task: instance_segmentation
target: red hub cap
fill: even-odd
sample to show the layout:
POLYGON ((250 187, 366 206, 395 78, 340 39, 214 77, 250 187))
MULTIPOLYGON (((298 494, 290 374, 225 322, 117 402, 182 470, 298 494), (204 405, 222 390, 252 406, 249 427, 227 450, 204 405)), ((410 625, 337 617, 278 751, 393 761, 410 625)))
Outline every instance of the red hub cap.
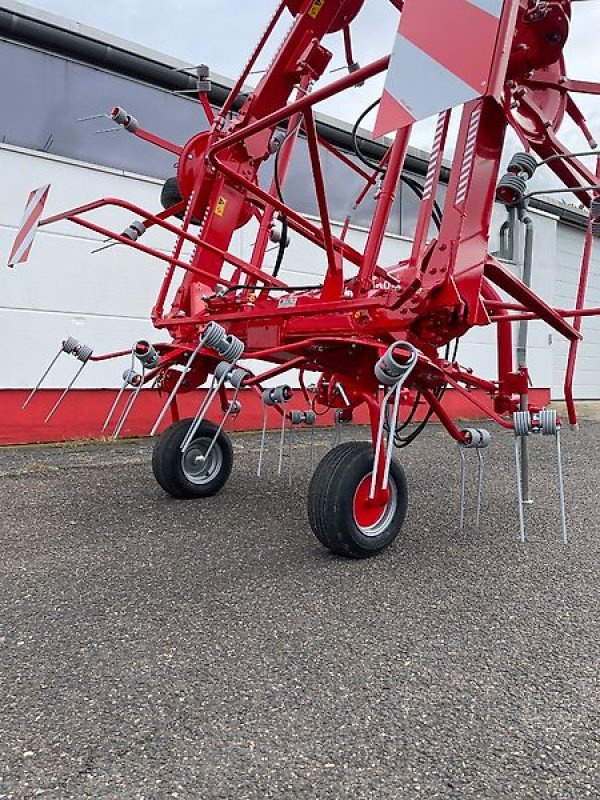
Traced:
POLYGON ((356 524, 364 534, 374 536, 380 534, 388 525, 396 509, 396 492, 392 483, 385 492, 379 491, 374 499, 369 498, 371 483, 371 475, 368 475, 361 481, 356 490, 353 503, 353 513, 356 524))

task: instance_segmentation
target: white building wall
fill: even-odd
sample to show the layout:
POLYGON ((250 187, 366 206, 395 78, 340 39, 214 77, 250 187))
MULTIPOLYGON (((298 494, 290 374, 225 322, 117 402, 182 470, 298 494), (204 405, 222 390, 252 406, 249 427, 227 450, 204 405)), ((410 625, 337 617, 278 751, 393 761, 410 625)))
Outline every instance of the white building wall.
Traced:
MULTIPOLYGON (((68 222, 40 229, 29 262, 12 269, 0 268, 0 328, 6 343, 0 388, 26 388, 33 386, 67 334, 93 346, 96 353, 125 349, 141 337, 157 341, 167 337, 150 326, 149 317, 166 265, 120 245, 94 255, 90 252, 101 244, 100 237, 68 222)), ((150 210, 158 209, 161 182, 3 145, 0 149, 0 168, 6 189, 0 196, 0 255, 5 263, 19 225, 26 198, 31 189, 47 183, 53 184, 45 214, 51 214, 104 197, 121 197, 150 210)), ((580 232, 557 226, 557 219, 535 212, 536 242, 533 286, 549 303, 573 304, 578 263, 573 254, 584 240, 580 232)), ((563 381, 557 377, 562 350, 543 323, 530 325, 530 359, 534 386, 557 386, 563 381)), ((294 285, 320 282, 325 270, 324 253, 295 235, 281 277, 294 285)), ((495 332, 492 326, 471 331, 462 341, 459 360, 487 378, 496 378, 495 332)), ((600 351, 600 320, 584 324, 593 337, 583 349, 577 387, 584 397, 600 396, 598 372, 593 366, 600 351)), ((121 364, 101 363, 86 368, 79 386, 90 388, 115 388, 128 359, 121 364)), ((411 251, 408 238, 387 236, 381 264, 394 265, 411 251)), ((94 219, 116 230, 123 230, 134 218, 129 211, 113 209, 95 213, 94 219)), ((45 385, 49 387, 63 387, 72 375, 75 366, 71 359, 63 358, 45 385)), ((256 232, 251 224, 235 235, 234 250, 240 256, 249 256, 256 232)), ((152 229, 141 241, 169 252, 173 244, 169 235, 152 229)), ((367 232, 356 228, 349 233, 349 242, 359 250, 363 247, 367 232)), ((592 292, 589 301, 600 306, 600 281, 597 269, 592 292)), ((498 230, 505 213, 498 208, 493 227, 498 230)))

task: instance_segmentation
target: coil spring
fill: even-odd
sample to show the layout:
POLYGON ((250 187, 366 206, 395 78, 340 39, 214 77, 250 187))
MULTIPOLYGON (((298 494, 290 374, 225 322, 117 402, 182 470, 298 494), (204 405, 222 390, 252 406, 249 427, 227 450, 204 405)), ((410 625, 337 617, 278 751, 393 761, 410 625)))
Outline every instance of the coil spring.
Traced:
POLYGON ((461 446, 467 449, 483 449, 488 447, 491 441, 491 434, 486 429, 479 429, 469 428, 462 431, 465 436, 465 441, 461 442, 461 446))
POLYGON ((74 353, 81 345, 81 343, 73 337, 69 336, 66 340, 63 341, 62 346, 62 351, 68 354, 74 353))
POLYGON ((249 372, 242 368, 233 368, 227 377, 227 379, 231 386, 237 389, 241 388, 244 381, 249 376, 249 372))
POLYGON ((221 325, 215 322, 209 322, 201 336, 201 341, 203 346, 208 347, 212 349, 216 349, 216 345, 226 336, 226 331, 221 325))
POLYGON ((123 372, 123 380, 125 383, 127 385, 135 387, 139 386, 142 380, 142 375, 138 373, 132 369, 128 369, 123 372))
POLYGON ((301 411, 295 410, 290 412, 289 417, 292 425, 297 425, 304 424, 310 426, 314 425, 316 421, 316 414, 313 410, 301 411))
POLYGON ((522 202, 526 193, 527 186, 526 181, 522 176, 513 174, 507 173, 500 180, 497 187, 496 194, 497 199, 509 208, 513 208, 519 206, 522 202))
POLYGON ((518 411, 513 414, 513 419, 515 435, 521 437, 529 435, 531 428, 531 417, 529 411, 518 411))
POLYGON ((391 346, 375 365, 375 375, 378 381, 385 386, 392 386, 397 383, 410 373, 417 362, 418 356, 418 351, 414 346, 407 342, 396 342, 391 346), (403 363, 397 362, 394 356, 397 351, 403 352, 403 354, 408 355, 408 360, 403 363))
POLYGON ((139 221, 135 221, 123 231, 122 236, 130 239, 135 242, 146 232, 146 228, 143 222, 139 221))
POLYGON ((265 389, 262 394, 262 399, 265 406, 274 406, 283 403, 287 403, 292 399, 293 393, 291 387, 287 385, 281 385, 283 386, 265 389))
POLYGON ((557 410, 551 409, 541 409, 539 413, 539 425, 542 435, 556 435, 559 429, 557 410))
POLYGON ((508 166, 507 171, 510 173, 517 174, 522 173, 527 176, 527 179, 531 179, 533 176, 538 166, 537 159, 529 153, 522 152, 514 154, 508 166))
POLYGON ((140 340, 135 344, 134 351, 136 357, 145 368, 150 369, 156 368, 160 362, 160 355, 152 345, 148 341, 140 340))
POLYGON ((89 359, 93 353, 93 349, 87 345, 81 344, 76 352, 76 356, 79 361, 85 364, 89 359))
POLYGON ((233 369, 233 365, 227 361, 223 361, 218 363, 214 371, 214 378, 218 381, 226 380, 228 375, 230 374, 233 369))
POLYGON ((241 357, 244 351, 245 347, 242 341, 237 338, 237 337, 229 335, 215 348, 224 359, 232 362, 233 363, 237 362, 241 357))

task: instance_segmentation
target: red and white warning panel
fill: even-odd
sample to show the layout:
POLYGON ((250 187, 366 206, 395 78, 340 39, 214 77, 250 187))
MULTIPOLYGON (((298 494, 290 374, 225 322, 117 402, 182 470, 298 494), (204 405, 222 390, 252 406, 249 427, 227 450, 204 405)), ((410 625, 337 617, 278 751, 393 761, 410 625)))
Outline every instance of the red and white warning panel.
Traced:
POLYGON ((45 185, 31 192, 29 196, 17 236, 8 260, 8 266, 13 267, 28 260, 34 240, 50 190, 50 185, 45 185))
POLYGON ((482 96, 488 91, 505 0, 407 0, 403 9, 374 132, 376 138, 482 96))

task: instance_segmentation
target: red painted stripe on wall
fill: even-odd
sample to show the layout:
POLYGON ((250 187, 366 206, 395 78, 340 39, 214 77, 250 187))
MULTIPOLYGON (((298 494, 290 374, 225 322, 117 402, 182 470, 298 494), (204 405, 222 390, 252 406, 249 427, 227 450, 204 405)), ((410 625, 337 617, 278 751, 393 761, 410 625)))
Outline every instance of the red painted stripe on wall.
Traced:
MULTIPOLYGON (((73 390, 48 424, 44 424, 43 419, 60 394, 60 390, 41 390, 26 410, 22 411, 22 405, 30 390, 0 390, 0 445, 8 445, 57 442, 81 439, 102 439, 101 428, 115 396, 115 390, 73 390)), ((147 436, 165 401, 154 391, 143 391, 134 410, 123 431, 125 437, 147 436)), ((262 404, 255 392, 243 392, 241 396, 243 411, 236 425, 237 430, 259 430, 262 426, 262 404)), ((454 418, 472 419, 483 418, 480 411, 451 388, 445 395, 444 404, 454 418)), ((181 417, 194 416, 204 393, 196 392, 181 396, 179 402, 181 417)), ((532 391, 532 402, 542 407, 550 402, 550 392, 547 388, 532 391)), ((268 422, 270 427, 279 427, 281 418, 275 411, 269 410, 268 422)), ((332 413, 319 417, 319 425, 328 426, 333 424, 332 413)), ((366 409, 360 408, 355 422, 367 424, 366 409)), ((484 402, 489 399, 481 393, 473 392, 473 396, 484 402)), ((417 415, 417 420, 422 419, 426 409, 423 405, 417 415)), ((219 420, 218 404, 210 418, 219 420)), ((301 401, 299 396, 294 408, 301 408, 301 401)), ((163 427, 168 427, 170 419, 168 414, 163 427)))

